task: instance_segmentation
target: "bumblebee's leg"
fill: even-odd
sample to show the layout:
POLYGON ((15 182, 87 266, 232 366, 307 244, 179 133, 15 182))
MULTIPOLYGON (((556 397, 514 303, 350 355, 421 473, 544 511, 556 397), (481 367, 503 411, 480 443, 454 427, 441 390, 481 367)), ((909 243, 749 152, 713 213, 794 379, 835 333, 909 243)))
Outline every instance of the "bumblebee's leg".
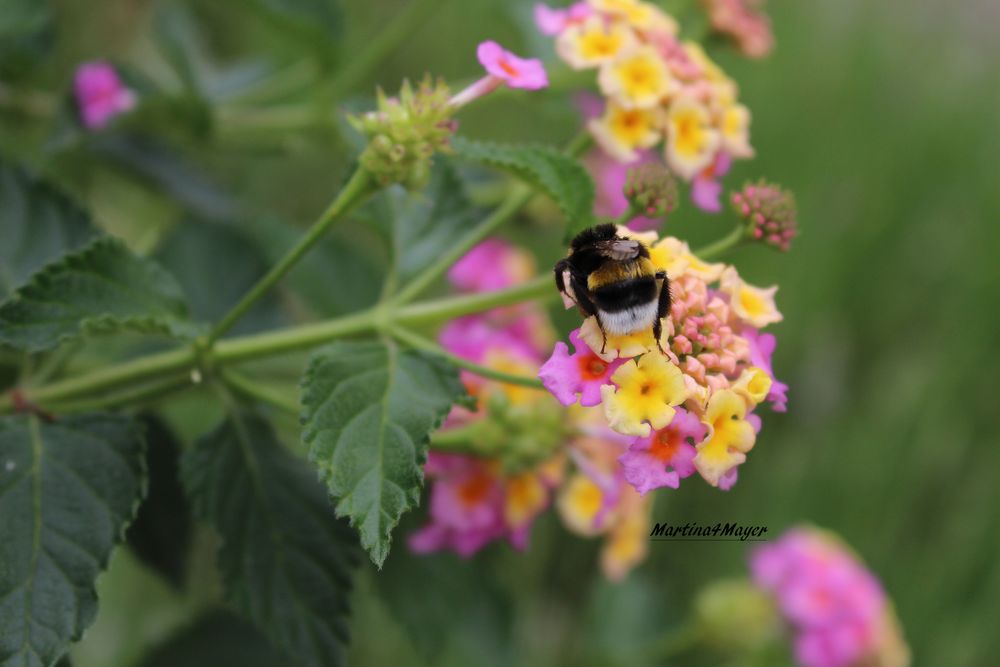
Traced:
POLYGON ((598 309, 595 304, 591 301, 588 291, 582 286, 576 278, 573 278, 573 290, 577 297, 577 302, 580 309, 586 316, 593 316, 602 334, 602 345, 601 354, 605 352, 607 340, 606 332, 601 321, 598 309))
POLYGON ((669 314, 671 299, 669 279, 667 277, 666 272, 657 272, 656 277, 662 279, 658 301, 657 315, 653 325, 653 333, 656 344, 661 353, 666 354, 661 344, 660 340, 662 333, 662 319, 669 314))
POLYGON ((554 273, 555 283, 559 291, 565 293, 566 289, 563 276, 565 271, 568 267, 568 263, 566 259, 562 259, 557 262, 554 268, 554 273))

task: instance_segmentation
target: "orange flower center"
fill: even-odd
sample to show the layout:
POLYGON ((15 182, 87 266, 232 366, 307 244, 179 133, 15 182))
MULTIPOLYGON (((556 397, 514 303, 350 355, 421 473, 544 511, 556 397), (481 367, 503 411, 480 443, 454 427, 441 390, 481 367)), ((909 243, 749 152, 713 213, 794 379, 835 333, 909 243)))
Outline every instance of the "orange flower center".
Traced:
POLYGON ((501 69, 510 76, 515 77, 519 75, 519 71, 505 60, 504 59, 500 59, 498 64, 501 69))
POLYGON ((609 364, 594 354, 590 354, 580 358, 579 361, 580 372, 583 379, 591 381, 602 379, 606 373, 609 364))
POLYGON ((668 428, 657 431, 653 436, 649 453, 655 458, 665 463, 671 460, 677 453, 683 441, 678 433, 668 428))
POLYGON ((467 507, 481 503, 487 495, 493 483, 493 477, 485 471, 478 471, 460 484, 458 488, 458 495, 461 502, 467 507))

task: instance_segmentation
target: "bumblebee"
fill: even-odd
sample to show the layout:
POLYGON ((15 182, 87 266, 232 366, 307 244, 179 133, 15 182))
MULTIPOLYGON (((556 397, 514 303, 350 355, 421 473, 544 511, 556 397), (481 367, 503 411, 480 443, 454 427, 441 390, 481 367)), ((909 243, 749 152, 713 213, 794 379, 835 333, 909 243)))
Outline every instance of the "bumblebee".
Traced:
POLYGON ((648 248, 641 241, 620 236, 616 225, 607 223, 584 230, 573 239, 567 257, 559 261, 554 268, 556 286, 563 295, 575 304, 584 316, 594 316, 603 336, 602 354, 605 350, 608 334, 623 335, 638 332, 651 327, 660 352, 661 319, 667 315, 671 302, 669 280, 665 271, 657 271, 651 261, 648 248))

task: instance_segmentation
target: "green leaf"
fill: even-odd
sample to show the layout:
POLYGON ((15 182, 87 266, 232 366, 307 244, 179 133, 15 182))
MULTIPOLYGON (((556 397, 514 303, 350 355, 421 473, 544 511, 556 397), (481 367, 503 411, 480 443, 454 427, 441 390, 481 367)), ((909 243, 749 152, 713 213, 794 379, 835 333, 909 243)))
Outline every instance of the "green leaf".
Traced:
POLYGON ((0 667, 41 667, 51 665, 63 654, 68 643, 79 638, 94 619, 98 608, 94 581, 107 564, 114 546, 122 541, 124 529, 133 516, 144 491, 143 442, 140 428, 130 419, 108 414, 89 414, 46 423, 33 416, 0 418, 0 525, 4 526, 0 549, 0 667))
POLYGON ((595 187, 592 179, 584 167, 576 160, 551 147, 539 146, 511 145, 474 141, 458 137, 452 140, 452 146, 459 156, 512 172, 532 185, 546 192, 559 207, 569 222, 569 230, 579 230, 591 225, 595 195, 595 187))
MULTIPOLYGON (((180 224, 164 242, 156 257, 179 281, 188 297, 192 313, 198 321, 218 321, 266 273, 272 262, 259 251, 238 225, 202 222, 188 220, 180 224)), ((275 328, 287 323, 277 293, 269 292, 234 326, 233 333, 244 334, 275 328)))
POLYGON ((0 342, 34 351, 48 349, 67 339, 89 333, 104 333, 124 329, 146 332, 161 332, 182 337, 195 335, 197 329, 187 318, 187 310, 181 289, 172 276, 153 261, 133 255, 118 239, 103 236, 81 250, 47 266, 0 307, 0 342))
POLYGON ((307 35, 317 40, 329 40, 340 35, 343 27, 343 16, 337 0, 254 0, 246 5, 255 10, 270 22, 292 32, 307 35))
POLYGON ((0 74, 5 78, 21 79, 40 62, 54 41, 54 33, 50 3, 37 0, 5 0, 0 15, 0 74))
POLYGON ((205 614, 189 626, 184 628, 155 649, 140 663, 141 667, 217 667, 221 665, 238 665, 242 667, 287 667, 292 663, 289 658, 278 653, 254 627, 232 614, 222 610, 217 610, 205 614))
POLYGON ((429 436, 442 422, 455 400, 465 393, 455 369, 439 360, 414 351, 402 351, 391 341, 338 342, 316 353, 302 381, 303 441, 336 503, 337 515, 350 517, 373 561, 380 567, 388 554, 392 531, 404 512, 418 505, 429 436))
POLYGON ((0 300, 14 293, 15 288, 27 281, 40 268, 65 254, 86 244, 96 233, 86 213, 70 201, 67 197, 45 182, 34 179, 18 167, 0 158, 0 273, 0 300))
POLYGON ((228 599, 284 652, 296 658, 296 664, 321 666, 342 664, 348 636, 347 623, 352 572, 359 558, 355 537, 344 523, 335 519, 323 489, 309 465, 283 449, 268 421, 253 413, 235 413, 213 432, 201 439, 182 461, 182 478, 197 515, 212 524, 224 540, 217 559, 228 599))
POLYGON ((440 159, 434 166, 430 183, 424 191, 412 194, 401 187, 395 188, 390 195, 390 207, 392 211, 394 256, 398 279, 404 281, 418 274, 423 268, 432 263, 460 237, 478 221, 479 213, 472 205, 466 195, 463 184, 453 167, 440 159))
POLYGON ((127 544, 141 561, 158 572, 177 589, 181 588, 184 582, 193 525, 189 507, 179 479, 179 461, 181 445, 165 423, 155 415, 144 415, 139 418, 145 427, 147 445, 146 466, 148 473, 148 493, 126 534, 127 544))

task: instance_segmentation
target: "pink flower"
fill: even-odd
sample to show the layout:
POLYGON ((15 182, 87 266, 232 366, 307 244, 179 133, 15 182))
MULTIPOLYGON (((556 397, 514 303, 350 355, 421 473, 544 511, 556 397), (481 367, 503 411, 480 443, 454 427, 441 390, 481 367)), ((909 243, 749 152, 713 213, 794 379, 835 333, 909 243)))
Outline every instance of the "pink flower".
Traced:
POLYGON ((87 129, 94 130, 103 128, 112 118, 133 108, 136 103, 136 96, 132 91, 125 87, 113 66, 106 62, 96 61, 81 65, 77 68, 74 79, 74 91, 82 123, 87 129))
POLYGON ((523 59, 504 49, 498 43, 491 41, 486 41, 477 46, 477 58, 489 75, 506 83, 509 87, 530 90, 537 90, 548 86, 548 79, 543 65, 539 59, 523 59))
POLYGON ((756 328, 746 327, 739 334, 749 342, 750 360, 751 365, 756 366, 768 373, 773 383, 766 399, 772 403, 772 409, 777 412, 787 412, 787 397, 788 385, 776 379, 772 369, 772 356, 776 346, 776 339, 773 334, 761 333, 756 328))
POLYGON ((553 8, 541 3, 534 5, 534 16, 537 27, 544 35, 551 36, 561 33, 566 27, 584 20, 591 14, 591 7, 585 2, 578 2, 567 8, 553 8))
POLYGON ((503 289, 525 281, 534 275, 534 263, 529 255, 501 239, 490 238, 476 245, 448 270, 448 279, 458 290, 468 292, 483 292, 503 289))
POLYGON ((697 451, 692 443, 702 441, 705 436, 705 427, 695 414, 679 407, 672 421, 666 428, 653 432, 647 437, 638 437, 634 439, 627 452, 618 458, 623 468, 625 478, 642 496, 652 490, 665 486, 675 489, 679 487, 680 479, 688 477, 695 472, 693 461, 697 451))
POLYGON ((410 536, 409 547, 420 554, 449 548, 464 557, 469 557, 493 540, 502 536, 505 531, 503 520, 503 487, 486 462, 473 458, 432 452, 428 455, 427 474, 435 478, 430 500, 430 523, 410 536))
POLYGON ((761 10, 759 1, 751 0, 705 0, 712 28, 718 32, 728 35, 744 55, 753 58, 762 58, 772 50, 774 43, 769 17, 761 10))
POLYGON ((775 542, 759 547, 752 552, 750 566, 753 579, 757 585, 775 595, 780 611, 795 632, 794 647, 797 662, 804 667, 850 667, 879 650, 878 643, 884 639, 889 611, 884 592, 876 579, 847 548, 832 536, 813 528, 797 528, 789 531, 775 542))
POLYGON ((602 402, 601 387, 611 383, 610 376, 627 360, 619 359, 608 362, 597 356, 589 346, 579 336, 579 328, 570 333, 570 340, 574 348, 574 353, 570 355, 568 346, 562 342, 557 342, 550 358, 542 366, 538 374, 544 385, 565 407, 576 402, 579 394, 580 404, 585 407, 597 406, 602 402))
POLYGON ((720 180, 729 170, 731 166, 731 157, 721 150, 717 155, 714 162, 693 179, 691 189, 691 197, 694 204, 706 212, 717 213, 722 210, 721 200, 722 186, 720 180))

